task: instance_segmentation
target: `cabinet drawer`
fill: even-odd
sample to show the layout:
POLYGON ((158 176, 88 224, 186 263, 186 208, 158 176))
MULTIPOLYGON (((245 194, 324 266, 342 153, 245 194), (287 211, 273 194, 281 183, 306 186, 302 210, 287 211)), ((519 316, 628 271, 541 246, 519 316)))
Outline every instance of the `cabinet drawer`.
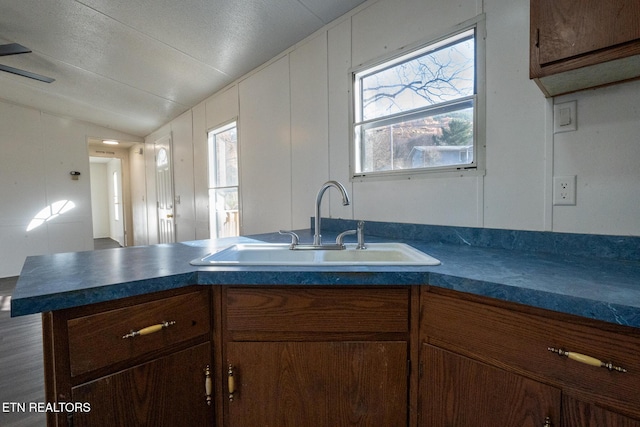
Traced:
POLYGON ((434 345, 456 351, 570 391, 584 398, 640 417, 640 334, 631 329, 603 323, 603 329, 579 323, 558 318, 558 314, 548 312, 549 316, 533 315, 486 304, 459 300, 446 296, 424 293, 422 299, 422 340, 434 345), (577 362, 549 351, 549 347, 584 354, 625 368, 627 372, 618 372, 577 362))
POLYGON ((401 288, 257 288, 229 288, 226 294, 227 306, 226 319, 228 331, 349 333, 407 333, 409 326, 409 288, 401 288))
POLYGON ((208 287, 197 291, 98 313, 73 318, 67 321, 71 375, 74 376, 149 353, 206 334, 210 331, 210 308, 208 287), (134 331, 141 331, 140 335, 128 336, 134 331), (166 327, 157 327, 164 322, 166 327), (151 326, 155 326, 150 330, 143 330, 151 326))

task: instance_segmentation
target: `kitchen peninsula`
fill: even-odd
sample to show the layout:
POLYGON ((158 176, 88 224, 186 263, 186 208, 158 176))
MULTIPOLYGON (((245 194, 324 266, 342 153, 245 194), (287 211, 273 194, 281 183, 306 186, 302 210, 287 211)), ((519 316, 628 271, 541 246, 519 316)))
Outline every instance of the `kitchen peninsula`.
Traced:
MULTIPOLYGON (((90 402, 90 413, 50 414, 50 425, 91 425, 93 420, 132 425, 286 425, 284 419, 313 420, 318 425, 340 425, 348 418, 350 425, 476 425, 484 415, 504 425, 613 425, 640 426, 640 259, 638 238, 425 226, 367 222, 369 241, 404 241, 442 261, 441 266, 195 267, 188 262, 238 242, 287 240, 276 233, 236 238, 31 257, 26 262, 12 301, 12 316, 43 312, 48 401, 90 402), (603 362, 604 367, 589 366, 575 361, 582 354, 603 362), (489 387, 496 393, 478 392, 489 387)), ((354 227, 351 221, 323 219, 327 236, 354 227)), ((301 239, 311 239, 311 231, 299 232, 301 239)))

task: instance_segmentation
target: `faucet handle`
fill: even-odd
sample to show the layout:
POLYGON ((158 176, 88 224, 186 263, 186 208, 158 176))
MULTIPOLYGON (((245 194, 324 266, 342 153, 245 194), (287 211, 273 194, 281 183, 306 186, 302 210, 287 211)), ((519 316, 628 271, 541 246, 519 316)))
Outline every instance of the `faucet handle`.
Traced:
POLYGON ((291 240, 290 249, 294 249, 299 243, 299 237, 295 232, 287 230, 281 230, 280 229, 279 234, 283 235, 287 235, 291 236, 291 240))
POLYGON ((343 244, 344 237, 348 235, 352 235, 356 234, 357 231, 355 230, 348 230, 339 234, 336 238, 336 245, 343 247, 344 247, 344 242, 343 244))
POLYGON ((357 222, 357 239, 358 243, 356 249, 361 250, 367 249, 366 248, 366 247, 364 239, 364 226, 365 222, 361 220, 357 222))

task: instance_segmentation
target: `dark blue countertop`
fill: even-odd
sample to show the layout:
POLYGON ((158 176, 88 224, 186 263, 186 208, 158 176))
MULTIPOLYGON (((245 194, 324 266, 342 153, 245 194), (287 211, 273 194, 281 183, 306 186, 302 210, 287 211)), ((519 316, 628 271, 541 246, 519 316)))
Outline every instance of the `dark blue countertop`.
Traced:
MULTIPOLYGON (((487 232, 482 229, 467 229, 446 227, 446 232, 462 242, 455 242, 443 235, 425 237, 423 226, 413 228, 405 226, 399 231, 392 226, 384 226, 387 233, 394 232, 399 238, 392 239, 380 230, 383 223, 368 223, 370 231, 378 235, 367 235, 367 241, 403 241, 440 260, 442 265, 428 267, 390 266, 258 267, 194 267, 188 262, 235 243, 256 241, 287 242, 289 238, 274 233, 243 237, 29 257, 25 263, 11 302, 12 317, 100 302, 195 284, 208 285, 240 284, 245 285, 393 285, 426 284, 491 297, 618 324, 640 328, 640 260, 636 259, 639 239, 595 236, 590 240, 582 235, 564 235, 559 238, 568 242, 554 243, 554 248, 544 252, 539 245, 549 246, 550 241, 558 242, 557 233, 513 232, 495 230, 501 244, 486 244, 487 232), (591 245, 595 247, 594 252, 582 252, 578 256, 565 249, 575 244, 576 239, 580 241, 580 248, 591 245), (628 255, 615 257, 620 252, 628 255), (604 251, 607 256, 597 256, 604 251)), ((348 229, 353 223, 337 220, 327 225, 328 231, 322 230, 326 241, 334 237, 337 231, 348 229)), ((303 242, 311 240, 312 231, 302 229, 299 233, 303 242)))

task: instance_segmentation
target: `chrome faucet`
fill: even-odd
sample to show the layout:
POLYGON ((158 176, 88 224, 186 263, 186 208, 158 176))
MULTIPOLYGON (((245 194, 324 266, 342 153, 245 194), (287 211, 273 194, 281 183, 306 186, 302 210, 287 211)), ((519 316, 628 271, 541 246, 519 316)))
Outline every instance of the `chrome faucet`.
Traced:
POLYGON ((340 249, 345 249, 344 240, 345 236, 354 234, 358 234, 358 249, 364 249, 364 240, 362 232, 363 222, 358 223, 358 230, 349 230, 342 233, 337 236, 335 244, 322 244, 320 211, 322 199, 325 192, 329 187, 335 187, 341 192, 344 206, 350 205, 350 200, 345 187, 337 181, 331 180, 324 183, 318 192, 316 197, 315 214, 314 222, 315 226, 313 244, 300 244, 299 237, 295 232, 286 230, 280 230, 280 234, 287 235, 291 237, 290 249, 295 250, 340 249))
POLYGON ((322 199, 325 192, 329 187, 334 187, 341 192, 343 201, 343 205, 346 206, 350 204, 350 200, 347 192, 344 186, 337 181, 331 180, 323 184, 317 194, 315 207, 314 230, 314 235, 313 246, 322 246, 321 226, 320 211, 322 199))

